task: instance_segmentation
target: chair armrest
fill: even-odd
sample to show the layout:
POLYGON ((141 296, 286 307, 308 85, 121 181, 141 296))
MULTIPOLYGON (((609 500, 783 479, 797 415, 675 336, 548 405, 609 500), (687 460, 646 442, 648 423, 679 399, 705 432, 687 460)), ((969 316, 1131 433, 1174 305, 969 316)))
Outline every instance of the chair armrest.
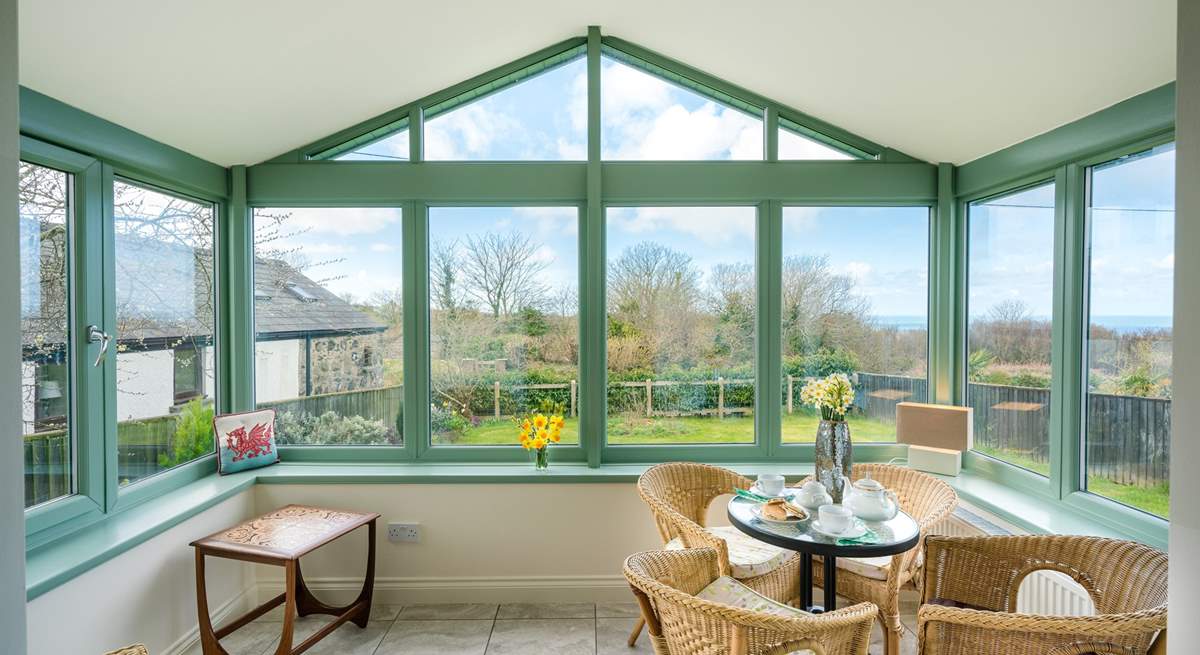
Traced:
POLYGON ((1083 616, 1056 616, 1019 614, 934 605, 922 605, 918 612, 918 624, 937 622, 976 627, 989 630, 1057 634, 1081 635, 1099 638, 1118 638, 1157 632, 1166 628, 1167 616, 1165 608, 1156 608, 1135 613, 1083 616))

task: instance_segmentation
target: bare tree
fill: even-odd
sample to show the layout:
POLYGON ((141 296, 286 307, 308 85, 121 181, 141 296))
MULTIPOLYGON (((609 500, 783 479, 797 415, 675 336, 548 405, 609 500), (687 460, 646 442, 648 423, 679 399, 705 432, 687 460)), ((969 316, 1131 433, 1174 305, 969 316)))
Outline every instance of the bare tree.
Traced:
POLYGON ((608 301, 611 312, 626 314, 648 324, 659 313, 694 309, 700 294, 700 276, 688 255, 654 242, 641 242, 626 249, 610 266, 608 276, 608 301))
POLYGON ((396 288, 376 292, 370 297, 368 304, 372 312, 391 327, 400 326, 403 322, 403 302, 402 289, 396 288))
POLYGON ((463 251, 462 272, 466 282, 466 292, 485 307, 495 317, 508 316, 525 307, 538 307, 544 303, 547 290, 537 277, 548 265, 535 257, 541 245, 520 232, 513 231, 508 233, 489 232, 479 236, 467 236, 463 251))
POLYGON ((445 311, 452 316, 465 305, 464 293, 461 285, 459 272, 458 241, 447 243, 438 241, 432 244, 430 250, 430 276, 431 302, 435 308, 445 311))

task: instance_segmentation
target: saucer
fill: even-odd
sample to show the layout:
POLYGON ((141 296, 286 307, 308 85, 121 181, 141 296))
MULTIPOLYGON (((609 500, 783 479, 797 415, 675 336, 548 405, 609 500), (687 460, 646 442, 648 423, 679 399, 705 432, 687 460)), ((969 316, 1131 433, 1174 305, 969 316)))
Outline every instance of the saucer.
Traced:
POLYGON ((784 487, 783 493, 777 495, 769 494, 762 490, 757 481, 751 484, 749 491, 767 498, 789 498, 796 495, 799 491, 797 489, 789 487, 784 487))
POLYGON ((856 519, 847 530, 841 533, 835 533, 827 531, 823 528, 818 520, 813 520, 810 524, 810 529, 815 532, 824 536, 836 539, 854 539, 862 536, 866 534, 867 528, 861 521, 856 519))

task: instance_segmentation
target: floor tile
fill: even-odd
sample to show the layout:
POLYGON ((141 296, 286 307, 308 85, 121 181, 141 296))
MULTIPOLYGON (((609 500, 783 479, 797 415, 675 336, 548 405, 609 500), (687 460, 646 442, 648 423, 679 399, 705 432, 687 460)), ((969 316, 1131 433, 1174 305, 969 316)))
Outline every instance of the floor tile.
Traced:
POLYGON ((635 648, 628 648, 627 641, 636 622, 634 618, 598 618, 596 622, 596 639, 597 655, 653 654, 653 648, 645 631, 640 635, 635 648))
POLYGON ((635 618, 640 616, 640 608, 636 602, 631 601, 627 602, 601 602, 596 604, 596 618, 626 618, 633 617, 635 618))
POLYGON ((530 655, 546 653, 556 655, 593 655, 595 651, 595 619, 533 619, 529 620, 496 620, 486 651, 488 655, 530 655))
MULTIPOLYGON (((373 655, 390 626, 390 621, 369 622, 365 629, 351 623, 346 623, 305 652, 314 655, 373 655)), ((310 616, 298 619, 295 626, 292 644, 293 648, 328 624, 330 617, 322 616, 310 616)), ((273 653, 278 644, 277 638, 268 649, 267 654, 273 653)))
POLYGON ((494 604, 475 604, 455 603, 453 604, 423 604, 405 605, 397 617, 400 621, 413 620, 490 620, 495 618, 498 606, 494 604))
POLYGON ((400 605, 392 605, 373 603, 372 606, 369 621, 389 621, 395 620, 403 607, 400 605))
MULTIPOLYGON (((230 635, 221 640, 221 645, 232 655, 261 655, 274 644, 280 635, 281 623, 259 623, 255 622, 244 626, 230 635)), ((202 651, 199 642, 186 652, 187 655, 200 655, 202 651)))
POLYGON ((400 620, 393 624, 374 655, 426 655, 436 653, 440 655, 484 655, 493 623, 492 619, 481 620, 408 621, 400 620))
POLYGON ((573 619, 594 618, 596 614, 596 606, 591 603, 512 603, 508 604, 501 604, 496 619, 573 619))

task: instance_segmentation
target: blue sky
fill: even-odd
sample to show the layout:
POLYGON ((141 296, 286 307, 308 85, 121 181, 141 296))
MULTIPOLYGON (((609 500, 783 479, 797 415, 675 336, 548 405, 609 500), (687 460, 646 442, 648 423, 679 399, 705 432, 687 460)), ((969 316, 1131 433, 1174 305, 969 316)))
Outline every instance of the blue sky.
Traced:
MULTIPOLYGON (((1169 316, 1173 267, 1173 150, 1167 149, 1120 165, 1096 168, 1093 184, 1092 306, 1094 316, 1169 316)), ((427 121, 425 140, 426 158, 470 160, 583 160, 586 152, 586 71, 581 58, 427 121)), ((602 65, 602 153, 605 159, 760 159, 763 153, 761 121, 605 56, 602 65)), ((808 208, 785 209, 784 254, 827 255, 835 272, 851 275, 876 316, 925 316, 927 308, 928 211, 924 208, 808 208)), ((1053 252, 1053 184, 973 205, 970 214, 969 313, 979 317, 1001 300, 1020 299, 1036 317, 1051 315, 1053 252)), ((399 282, 399 210, 297 210, 296 222, 311 230, 294 240, 314 260, 341 257, 345 260, 314 272, 314 277, 339 277, 329 284, 336 292, 365 297, 399 282)), ((656 208, 610 208, 608 232, 610 258, 640 239, 652 239, 690 254, 702 272, 723 261, 753 261, 754 212, 752 208, 656 208)), ((430 239, 448 241, 489 228, 527 230, 556 251, 545 256, 547 283, 555 287, 576 278, 576 249, 556 247, 577 237, 575 208, 460 208, 431 210, 430 239)), ((844 158, 843 154, 786 131, 780 137, 781 158, 844 158)), ((408 134, 402 132, 346 158, 407 158, 408 134)))

